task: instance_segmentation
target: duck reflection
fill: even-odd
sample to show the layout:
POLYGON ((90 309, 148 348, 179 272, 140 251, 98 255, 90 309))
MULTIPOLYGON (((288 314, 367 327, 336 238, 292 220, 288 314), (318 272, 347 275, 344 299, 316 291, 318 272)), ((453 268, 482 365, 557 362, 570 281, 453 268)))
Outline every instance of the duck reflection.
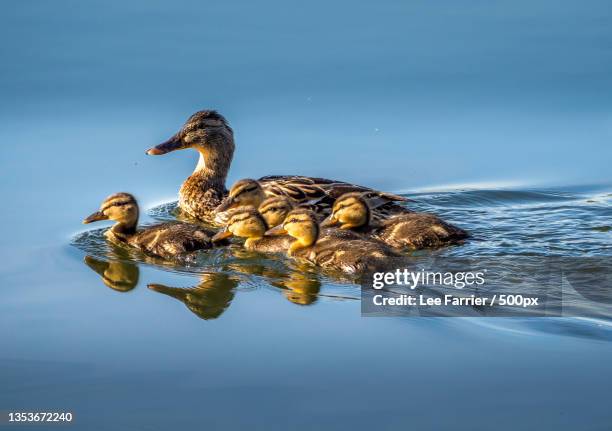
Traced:
POLYGON ((224 273, 203 273, 201 282, 198 286, 186 288, 165 286, 161 284, 149 284, 148 288, 152 290, 172 297, 184 303, 188 309, 202 319, 207 320, 215 319, 222 315, 230 305, 235 295, 235 290, 238 284, 238 280, 224 273))
POLYGON ((273 285, 282 289, 285 297, 291 302, 298 305, 311 305, 317 301, 321 287, 321 283, 317 277, 314 274, 295 271, 292 271, 285 276, 287 277, 271 283, 273 285))
POLYGON ((116 260, 106 260, 98 259, 88 255, 83 259, 86 265, 99 274, 104 284, 108 287, 116 291, 123 292, 127 292, 132 290, 137 286, 139 279, 139 270, 137 264, 116 260))
MULTIPOLYGON (((237 261, 228 265, 228 269, 242 274, 259 276, 264 278, 269 284, 280 289, 285 297, 291 302, 300 305, 311 305, 317 301, 321 287, 321 283, 317 275, 311 272, 305 267, 299 266, 296 268, 289 267, 281 261, 268 261, 264 263, 260 263, 256 261, 246 259, 243 262, 237 261)), ((253 252, 245 252, 252 258, 253 252)))

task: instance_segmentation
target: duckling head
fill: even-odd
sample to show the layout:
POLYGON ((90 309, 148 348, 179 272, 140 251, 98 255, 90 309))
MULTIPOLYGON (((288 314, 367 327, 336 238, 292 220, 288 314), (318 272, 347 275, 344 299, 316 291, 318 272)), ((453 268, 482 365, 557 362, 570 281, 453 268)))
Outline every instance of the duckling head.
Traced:
POLYGON ((216 213, 221 213, 231 209, 247 206, 251 206, 256 208, 265 200, 265 193, 258 181, 251 179, 243 179, 236 182, 231 188, 228 195, 216 209, 216 213))
POLYGON ((357 192, 353 192, 344 194, 335 200, 332 210, 332 214, 322 223, 322 226, 331 226, 340 224, 340 229, 350 229, 368 225, 370 223, 371 213, 369 206, 361 193, 357 192))
POLYGON ((228 221, 225 230, 219 232, 213 236, 212 241, 217 242, 233 236, 246 238, 245 245, 247 248, 252 242, 263 238, 268 228, 264 218, 259 213, 254 207, 245 207, 237 210, 233 212, 228 221))
POLYGON ((258 211, 266 221, 267 225, 271 228, 282 224, 286 217, 293 209, 293 205, 290 199, 285 196, 276 196, 265 199, 259 206, 258 211))
POLYGON ((319 225, 315 214, 310 210, 302 208, 292 210, 288 213, 282 225, 276 227, 267 233, 271 235, 287 234, 296 239, 289 248, 288 253, 290 255, 297 250, 303 248, 313 245, 317 240, 319 236, 319 225))
POLYGON ((85 225, 94 222, 104 220, 112 220, 117 222, 117 225, 112 229, 127 233, 131 231, 135 231, 139 215, 139 211, 137 202, 133 195, 126 193, 117 193, 110 196, 103 201, 98 211, 93 213, 82 221, 85 225))

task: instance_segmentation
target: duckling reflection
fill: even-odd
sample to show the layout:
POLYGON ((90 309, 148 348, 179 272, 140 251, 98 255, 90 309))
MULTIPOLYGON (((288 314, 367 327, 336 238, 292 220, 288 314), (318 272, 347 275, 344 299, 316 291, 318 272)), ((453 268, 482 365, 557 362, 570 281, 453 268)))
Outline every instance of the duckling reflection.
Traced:
POLYGON ((321 283, 315 273, 308 272, 304 265, 300 268, 303 270, 293 270, 284 265, 279 261, 271 261, 265 263, 249 262, 242 262, 238 261, 228 265, 226 269, 250 276, 252 275, 264 278, 269 284, 282 290, 284 296, 290 301, 299 305, 310 305, 317 301, 321 287, 321 283))
POLYGON ((321 288, 321 282, 312 274, 305 273, 301 272, 293 271, 284 278, 272 283, 271 284, 282 289, 285 297, 291 302, 298 305, 310 305, 316 302, 318 299, 321 288))
POLYGON ((136 264, 121 261, 111 260, 105 261, 88 255, 84 259, 85 264, 101 276, 102 281, 107 287, 120 292, 127 292, 132 290, 137 286, 139 279, 139 268, 136 264))
POLYGON ((184 303, 189 310, 202 319, 207 320, 215 319, 221 316, 230 305, 235 295, 235 289, 238 285, 238 281, 224 273, 207 273, 202 275, 202 281, 198 286, 189 288, 172 287, 159 284, 149 284, 148 288, 152 290, 175 298, 184 303))

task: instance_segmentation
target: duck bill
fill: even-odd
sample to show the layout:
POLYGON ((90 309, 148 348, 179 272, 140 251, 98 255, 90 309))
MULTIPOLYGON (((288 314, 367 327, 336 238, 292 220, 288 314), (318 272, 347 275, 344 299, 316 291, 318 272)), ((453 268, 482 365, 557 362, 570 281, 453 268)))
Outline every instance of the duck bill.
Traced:
POLYGON ((145 154, 152 155, 161 155, 166 154, 173 151, 178 150, 185 148, 185 145, 178 133, 169 139, 162 143, 147 150, 145 154))
POLYGON ((215 234, 211 239, 212 242, 215 243, 229 238, 233 236, 233 233, 226 229, 215 234))
POLYGON ((102 276, 104 276, 104 272, 108 269, 109 265, 109 263, 101 260, 96 259, 91 256, 87 255, 84 259, 85 264, 98 274, 102 276))
POLYGON ((101 211, 97 211, 89 216, 83 220, 83 224, 87 224, 98 221, 105 220, 109 220, 108 216, 101 211))
POLYGON ((287 234, 287 232, 283 226, 281 225, 279 225, 271 229, 266 232, 266 235, 273 236, 278 236, 287 234))
POLYGON ((186 289, 177 288, 155 283, 151 283, 146 286, 151 290, 171 296, 179 298, 184 297, 186 292, 185 291, 186 289))
POLYGON ((233 207, 235 200, 230 197, 226 197, 216 209, 215 211, 218 212, 224 212, 233 207))
POLYGON ((321 222, 320 225, 322 227, 327 227, 336 226, 339 222, 339 220, 334 217, 332 216, 334 215, 330 215, 321 222))

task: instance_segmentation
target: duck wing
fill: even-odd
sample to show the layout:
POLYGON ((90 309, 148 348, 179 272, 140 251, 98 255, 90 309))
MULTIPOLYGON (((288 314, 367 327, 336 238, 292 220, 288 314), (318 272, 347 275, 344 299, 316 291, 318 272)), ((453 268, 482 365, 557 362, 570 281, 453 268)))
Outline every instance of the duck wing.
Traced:
POLYGON ((147 253, 167 258, 172 258, 199 250, 208 249, 212 247, 211 237, 215 232, 196 225, 178 222, 171 222, 150 226, 145 228, 140 231, 130 239, 130 244, 138 248, 147 253))
POLYGON ((403 202, 410 200, 402 196, 391 193, 379 191, 366 187, 339 181, 315 177, 277 175, 263 177, 258 180, 266 192, 271 195, 285 195, 299 202, 314 200, 320 199, 324 197, 332 197, 334 200, 345 193, 356 192, 367 193, 369 198, 377 198, 388 202, 390 201, 403 202))
POLYGON ((433 214, 423 213, 413 213, 402 215, 383 221, 373 236, 380 240, 393 248, 401 250, 417 250, 427 248, 437 248, 450 245, 463 243, 464 240, 469 237, 468 233, 462 229, 444 221, 433 214))
POLYGON ((272 196, 287 196, 300 204, 305 205, 319 214, 324 216, 329 215, 334 202, 337 198, 346 193, 355 192, 363 193, 370 206, 374 211, 375 218, 385 219, 395 215, 410 212, 407 208, 399 203, 410 201, 408 198, 395 194, 376 190, 362 186, 339 181, 315 177, 297 176, 279 176, 265 176, 258 180, 267 195, 272 196))

